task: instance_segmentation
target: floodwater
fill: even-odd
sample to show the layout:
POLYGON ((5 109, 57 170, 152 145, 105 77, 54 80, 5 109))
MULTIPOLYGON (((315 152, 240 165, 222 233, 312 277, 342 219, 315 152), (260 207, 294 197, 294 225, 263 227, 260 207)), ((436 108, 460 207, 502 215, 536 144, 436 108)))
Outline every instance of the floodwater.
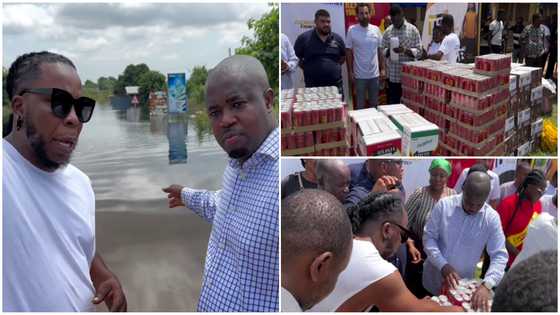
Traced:
MULTIPOLYGON (((91 121, 84 125, 78 146, 71 162, 86 173, 91 179, 96 198, 96 241, 97 249, 111 270, 119 277, 127 296, 129 311, 194 311, 198 300, 208 239, 211 225, 187 208, 168 209, 166 195, 160 189, 171 184, 180 184, 193 188, 214 190, 219 189, 227 157, 208 130, 188 115, 163 115, 151 116, 139 107, 117 108, 110 105, 97 105, 91 121)), ((106 310, 104 305, 97 310, 106 310)))

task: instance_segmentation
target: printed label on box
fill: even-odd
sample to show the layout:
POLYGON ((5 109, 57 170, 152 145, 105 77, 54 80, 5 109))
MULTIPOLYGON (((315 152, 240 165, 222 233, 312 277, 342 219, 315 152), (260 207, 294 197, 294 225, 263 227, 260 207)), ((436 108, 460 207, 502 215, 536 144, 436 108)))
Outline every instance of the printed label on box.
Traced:
POLYGON ((530 109, 526 109, 524 110, 519 112, 518 115, 518 124, 519 126, 526 125, 530 120, 531 115, 531 111, 530 109))
POLYGON ((535 88, 531 90, 531 100, 532 102, 537 100, 541 100, 543 97, 543 87, 542 85, 540 86, 535 88))
POLYGON ((517 90, 517 76, 514 75, 510 75, 509 88, 511 94, 514 95, 516 94, 517 90))
POLYGON ((512 116, 508 118, 507 117, 505 124, 505 131, 506 133, 514 129, 515 127, 515 118, 516 117, 512 116))
POLYGON ((530 151, 531 145, 531 143, 529 142, 527 142, 518 147, 517 152, 518 154, 516 155, 521 156, 527 156, 530 151))
POLYGON ((533 136, 538 135, 542 132, 543 128, 543 121, 542 117, 535 122, 531 124, 531 135, 533 136))

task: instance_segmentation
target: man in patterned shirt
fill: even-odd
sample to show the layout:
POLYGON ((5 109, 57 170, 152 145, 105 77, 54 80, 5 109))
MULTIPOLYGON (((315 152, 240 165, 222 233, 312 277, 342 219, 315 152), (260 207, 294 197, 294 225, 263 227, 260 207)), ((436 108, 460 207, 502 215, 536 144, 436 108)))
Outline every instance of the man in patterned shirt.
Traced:
POLYGON ((224 174, 222 188, 218 191, 201 190, 175 185, 163 189, 168 195, 170 207, 187 206, 213 225, 209 241, 198 311, 207 312, 222 312, 226 311, 251 312, 261 311, 278 312, 279 265, 278 250, 278 196, 278 131, 273 113, 274 95, 269 85, 266 73, 261 63, 253 57, 236 55, 223 60, 209 73, 206 85, 207 110, 216 140, 230 158, 224 174))
POLYGON ((543 29, 540 27, 541 21, 541 15, 537 13, 532 16, 532 24, 525 27, 520 37, 521 45, 525 50, 524 52, 526 65, 536 67, 542 66, 540 59, 544 53, 545 49, 544 43, 545 37, 543 29))
POLYGON ((402 63, 415 60, 421 56, 422 49, 419 32, 416 27, 408 22, 404 19, 402 9, 397 5, 390 8, 390 14, 392 25, 387 28, 384 34, 381 47, 385 55, 388 67, 388 77, 389 81, 388 88, 388 104, 399 104, 402 93, 401 80, 401 73, 402 63), (390 44, 391 38, 398 38, 399 47, 393 48, 393 52, 398 54, 398 61, 391 60, 390 55, 390 44))

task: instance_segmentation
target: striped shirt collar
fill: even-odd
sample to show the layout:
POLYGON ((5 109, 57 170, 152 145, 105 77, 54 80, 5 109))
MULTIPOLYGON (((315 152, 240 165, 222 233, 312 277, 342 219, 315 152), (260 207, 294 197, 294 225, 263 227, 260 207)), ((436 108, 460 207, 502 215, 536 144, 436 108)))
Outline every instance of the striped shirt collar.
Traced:
POLYGON ((239 159, 230 159, 229 162, 230 167, 237 169, 246 169, 251 168, 258 165, 262 161, 266 159, 275 160, 279 160, 279 150, 278 146, 279 134, 278 126, 271 131, 267 137, 262 143, 258 149, 253 153, 249 159, 248 159, 241 165, 239 159))

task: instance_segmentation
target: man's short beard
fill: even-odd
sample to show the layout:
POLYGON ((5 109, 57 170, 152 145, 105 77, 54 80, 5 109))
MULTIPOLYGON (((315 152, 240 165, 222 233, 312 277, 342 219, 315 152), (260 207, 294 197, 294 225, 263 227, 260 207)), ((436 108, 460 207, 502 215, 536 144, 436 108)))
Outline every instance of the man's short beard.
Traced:
POLYGON ((56 162, 49 159, 45 150, 45 143, 41 137, 37 133, 35 128, 30 119, 26 119, 26 135, 31 146, 37 157, 40 164, 46 169, 51 170, 55 170, 59 168, 68 164, 68 161, 61 163, 56 162))
POLYGON ((235 159, 240 159, 245 157, 249 155, 249 150, 246 148, 239 148, 241 149, 236 149, 229 152, 228 154, 230 158, 235 159))
POLYGON ((330 29, 329 29, 326 31, 325 31, 322 29, 318 29, 319 33, 322 35, 329 35, 330 33, 330 29))

